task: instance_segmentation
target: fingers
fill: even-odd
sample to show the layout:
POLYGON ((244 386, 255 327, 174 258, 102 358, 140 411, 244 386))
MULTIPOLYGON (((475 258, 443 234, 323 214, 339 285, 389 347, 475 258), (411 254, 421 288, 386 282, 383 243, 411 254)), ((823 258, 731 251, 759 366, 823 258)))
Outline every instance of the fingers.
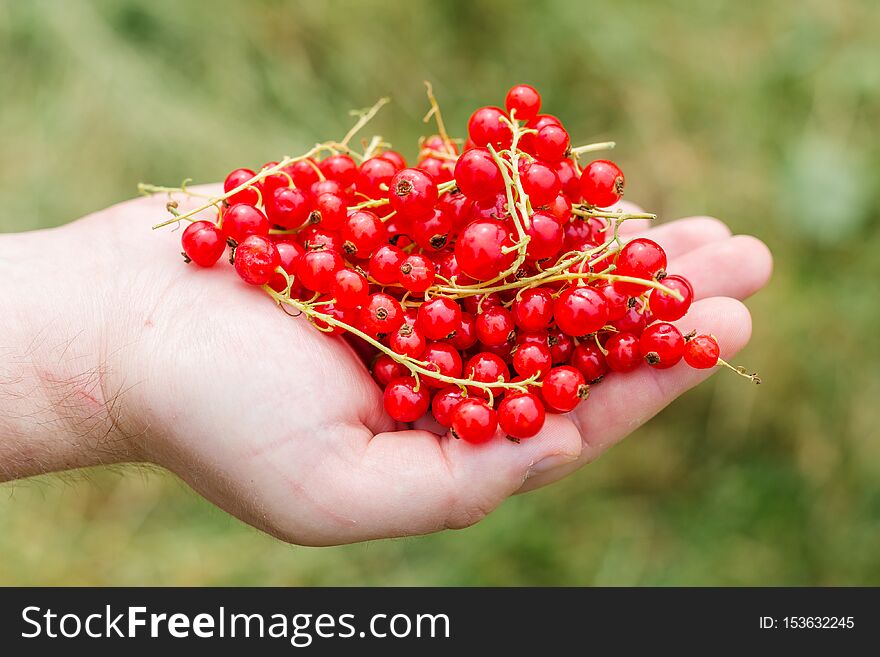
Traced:
POLYGON ((710 243, 720 241, 730 237, 731 232, 727 225, 717 219, 710 217, 688 217, 657 226, 627 237, 646 237, 660 244, 664 249, 668 258, 673 258, 710 243))
MULTIPOLYGON (((643 367, 631 373, 615 373, 593 388, 589 397, 570 416, 582 434, 584 446, 578 461, 563 465, 553 471, 536 475, 525 482, 522 491, 531 490, 560 479, 593 459, 647 421, 684 392, 700 383, 717 370, 696 370, 682 362, 666 371, 643 367)), ((684 333, 695 328, 700 332, 712 334, 718 339, 723 358, 728 359, 747 343, 751 333, 751 319, 747 309, 738 300, 722 297, 716 297, 696 302, 686 316, 675 323, 684 333)))
POLYGON ((578 459, 582 448, 580 434, 572 422, 564 416, 552 416, 540 436, 515 444, 498 434, 490 443, 475 445, 451 438, 439 438, 430 432, 418 430, 382 433, 370 439, 360 460, 345 467, 316 467, 312 494, 316 499, 309 512, 300 514, 296 530, 280 535, 288 540, 311 545, 332 545, 379 538, 424 534, 447 528, 463 528, 480 520, 520 487, 531 472, 538 473, 578 459))

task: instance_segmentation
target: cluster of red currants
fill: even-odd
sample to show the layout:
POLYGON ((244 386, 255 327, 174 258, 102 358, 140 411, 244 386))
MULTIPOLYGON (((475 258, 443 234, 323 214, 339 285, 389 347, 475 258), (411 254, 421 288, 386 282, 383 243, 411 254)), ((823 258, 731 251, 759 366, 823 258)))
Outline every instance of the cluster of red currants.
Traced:
POLYGON ((485 106, 472 113, 465 143, 448 138, 434 98, 429 92, 440 134, 422 140, 414 168, 376 137, 360 154, 345 143, 322 143, 306 155, 265 164, 260 171, 236 169, 225 179, 223 195, 202 208, 217 207, 217 221, 192 220, 181 236, 185 259, 207 268, 217 263, 229 245, 235 270, 245 282, 264 287, 277 303, 295 308, 323 332, 357 336, 376 382, 384 389, 385 411, 399 422, 413 422, 429 412, 456 437, 478 444, 502 433, 518 441, 539 433, 547 412, 564 413, 574 410, 606 375, 631 371, 642 365, 662 369, 684 361, 694 368, 711 368, 720 363, 718 342, 710 335, 682 334, 671 322, 684 317, 695 294, 686 278, 666 274, 667 256, 657 243, 643 237, 626 242, 618 236, 618 224, 637 215, 611 209, 624 193, 624 173, 610 160, 595 160, 580 168, 579 157, 604 145, 572 148, 564 125, 553 115, 540 113, 541 97, 530 85, 516 85, 506 96, 506 109, 485 106))

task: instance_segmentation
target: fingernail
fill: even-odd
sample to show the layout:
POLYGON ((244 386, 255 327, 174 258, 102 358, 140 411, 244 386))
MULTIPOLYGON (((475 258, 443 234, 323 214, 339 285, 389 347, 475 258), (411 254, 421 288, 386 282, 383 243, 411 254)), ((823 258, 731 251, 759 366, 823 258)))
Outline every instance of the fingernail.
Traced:
POLYGON ((559 467, 571 463, 578 457, 570 454, 555 454, 546 457, 532 464, 527 473, 526 479, 538 474, 542 474, 555 469, 559 467))

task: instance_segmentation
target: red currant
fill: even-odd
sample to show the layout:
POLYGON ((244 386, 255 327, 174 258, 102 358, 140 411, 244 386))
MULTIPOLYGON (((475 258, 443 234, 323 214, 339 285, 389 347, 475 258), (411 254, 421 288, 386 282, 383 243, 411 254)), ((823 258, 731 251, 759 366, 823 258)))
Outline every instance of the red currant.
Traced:
POLYGON ((363 305, 360 315, 360 323, 366 333, 375 338, 387 335, 398 329, 404 322, 404 312, 400 303, 392 297, 384 293, 375 293, 369 296, 367 303, 363 305))
POLYGON ((420 305, 418 312, 418 325, 429 340, 441 340, 448 337, 460 328, 462 321, 462 313, 460 308, 454 300, 446 297, 436 297, 420 305))
MULTIPOLYGON (((495 354, 484 351, 476 354, 468 360, 464 367, 462 376, 477 382, 492 383, 502 380, 509 381, 509 370, 504 360, 495 354)), ((485 397, 485 392, 476 386, 472 386, 468 388, 470 394, 485 397)))
POLYGON ((366 160, 360 165, 356 180, 356 188, 358 192, 368 198, 373 199, 385 198, 391 185, 391 181, 396 172, 396 168, 391 161, 379 157, 375 157, 366 160))
POLYGON ((639 340, 639 347, 642 356, 649 365, 659 369, 665 369, 671 367, 680 361, 684 352, 684 340, 680 331, 673 325, 666 323, 658 323, 650 326, 643 332, 639 340))
POLYGON ((448 245, 450 233, 453 229, 451 217, 440 209, 436 209, 424 217, 415 219, 412 226, 412 238, 423 249, 434 251, 440 251, 448 245))
POLYGON ((491 144, 496 150, 509 148, 512 140, 512 133, 510 127, 505 121, 507 115, 498 107, 483 107, 475 111, 470 118, 468 124, 468 132, 471 139, 477 146, 486 146, 491 144))
POLYGON ((574 343, 571 337, 566 334, 559 329, 555 328, 548 332, 548 344, 551 350, 552 359, 554 364, 561 364, 569 361, 574 348, 574 343))
POLYGON ((554 315, 557 325, 562 331, 571 336, 581 336, 596 332, 604 326, 607 320, 608 314, 607 304, 604 297, 593 288, 585 287, 579 287, 563 291, 554 303, 554 315))
POLYGON ((309 190, 312 186, 320 181, 319 168, 317 164, 311 158, 307 158, 292 163, 283 169, 291 178, 295 186, 304 190, 309 190))
POLYGON ((399 266, 399 275, 398 280, 403 287, 414 294, 421 295, 433 285, 435 276, 434 263, 425 256, 421 254, 413 254, 406 257, 399 266))
POLYGON ((571 160, 566 158, 558 162, 555 170, 561 184, 563 193, 574 203, 578 202, 582 199, 582 195, 579 174, 574 164, 571 160))
MULTIPOLYGON (((428 369, 434 370, 440 375, 445 377, 460 378, 462 371, 462 359, 457 349, 445 342, 428 342, 420 359, 428 364, 428 369)), ((442 381, 426 375, 424 379, 429 386, 436 387, 441 387, 446 384, 442 381)))
POLYGON ((383 387, 387 386, 392 380, 407 376, 409 371, 405 366, 385 354, 381 354, 374 361, 372 367, 372 375, 379 385, 383 387))
MULTIPOLYGON (((227 203, 231 206, 240 203, 255 206, 258 202, 260 194, 258 192, 259 182, 246 188, 234 194, 227 199, 227 203)), ((224 194, 247 182, 256 175, 254 171, 246 168, 240 168, 229 173, 224 182, 224 194)))
POLYGON ((188 225, 182 235, 181 241, 184 256, 201 267, 212 267, 224 253, 226 242, 222 233, 213 223, 206 221, 197 221, 188 225))
POLYGON ((369 272, 371 277, 377 282, 382 285, 389 285, 397 282, 399 275, 399 268, 407 255, 399 248, 395 246, 386 244, 379 247, 372 255, 369 262, 369 272))
POLYGON ((319 225, 328 230, 339 230, 343 225, 347 218, 347 211, 346 202, 344 198, 337 194, 331 193, 322 193, 315 199, 314 210, 310 213, 309 218, 310 223, 319 225))
POLYGON ((532 437, 540 431, 544 424, 546 415, 544 405, 536 395, 529 393, 522 393, 504 397, 498 408, 498 421, 501 428, 508 436, 518 439, 524 439, 532 437))
POLYGON ((541 376, 547 373, 550 369, 552 365, 552 358, 549 347, 541 344, 524 344, 516 347, 513 353, 513 366, 516 372, 522 377, 527 378, 537 375, 541 376))
POLYGON ((343 154, 338 154, 327 157, 318 164, 320 170, 327 179, 338 182, 344 188, 348 188, 354 185, 358 175, 358 169, 356 163, 349 155, 343 154))
POLYGON ((553 216, 540 210, 532 215, 526 234, 531 238, 527 246, 526 256, 531 261, 542 261, 556 256, 562 247, 564 238, 563 228, 553 216))
POLYGON ((322 293, 330 292, 334 283, 336 273, 344 267, 344 261, 337 251, 323 250, 308 251, 301 257, 297 271, 300 281, 307 289, 322 293))
POLYGON ((541 393, 549 409, 560 413, 571 412, 589 393, 589 388, 582 374, 575 368, 568 366, 553 367, 542 381, 541 393))
MULTIPOLYGON (((301 259, 305 252, 304 249, 295 243, 283 241, 277 241, 276 246, 279 256, 279 263, 283 270, 291 277, 296 277, 301 259)), ((276 272, 269 282, 270 287, 276 291, 281 292, 285 290, 287 286, 287 281, 281 274, 276 272)), ((292 287, 291 294, 299 285, 299 281, 295 279, 292 287)))
POLYGON ((513 241, 504 225, 496 221, 475 221, 470 224, 460 233, 455 245, 455 256, 462 270, 469 276, 478 280, 488 280, 497 276, 511 265, 515 258, 515 251, 503 252, 513 246, 513 241))
POLYGON ((385 389, 383 397, 384 407, 389 416, 400 422, 412 422, 423 416, 428 410, 431 400, 431 395, 426 386, 420 385, 416 391, 416 381, 411 377, 401 377, 390 382, 385 389))
POLYGON ((437 422, 442 426, 448 429, 452 423, 452 414, 457 406, 463 399, 461 391, 458 386, 452 385, 440 389, 434 394, 431 405, 432 414, 437 422))
POLYGON ((656 319, 667 321, 673 321, 681 318, 686 314, 693 300, 693 290, 689 282, 683 277, 676 275, 665 277, 662 281, 663 285, 680 293, 684 299, 680 301, 671 295, 657 289, 652 290, 649 299, 649 304, 651 312, 656 319))
POLYGON ((534 208, 550 204, 561 191, 561 184, 555 171, 549 165, 536 161, 532 161, 523 165, 520 174, 520 179, 524 190, 534 208))
POLYGON ((417 169, 402 169, 395 174, 391 180, 389 190, 387 194, 391 207, 399 213, 412 217, 422 217, 432 212, 438 198, 437 187, 432 177, 426 173, 417 169))
MULTIPOLYGON (((665 251, 655 242, 646 238, 637 238, 627 243, 621 250, 616 259, 616 269, 614 273, 618 275, 650 280, 664 275, 667 262, 665 251)), ((645 286, 635 283, 619 281, 615 283, 620 291, 632 296, 636 296, 647 290, 645 286)))
POLYGON ((288 187, 278 187, 265 198, 265 211, 270 223, 289 229, 296 228, 304 224, 309 217, 312 201, 311 197, 301 190, 288 187))
POLYGON ((425 336, 420 329, 405 322, 394 332, 389 335, 389 347, 397 353, 408 356, 415 359, 420 359, 425 350, 427 343, 425 336))
POLYGON ((271 279, 280 263, 280 258, 275 243, 265 236, 259 235, 251 235, 238 244, 234 252, 234 264, 236 272, 246 282, 255 285, 264 285, 271 279))
POLYGON ((485 401, 473 398, 464 398, 456 407, 452 413, 451 430, 452 435, 467 442, 477 444, 486 442, 493 438, 497 430, 498 425, 497 414, 485 401))
POLYGON ((351 269, 340 269, 335 275, 331 290, 332 295, 335 299, 336 305, 342 308, 356 308, 362 306, 367 300, 369 296, 369 285, 365 277, 360 273, 351 269))
POLYGON ((360 210, 350 213, 340 233, 343 240, 343 251, 349 256, 365 259, 370 257, 375 250, 387 239, 387 232, 384 225, 377 215, 367 210, 360 210))
POLYGON ((610 370, 617 372, 628 372, 637 368, 641 362, 641 355, 639 347, 639 339, 636 335, 626 332, 622 332, 612 335, 605 344, 605 348, 607 352, 605 359, 610 370))
POLYGON ((454 177, 461 192, 470 199, 477 201, 492 198, 505 189, 504 182, 501 172, 489 151, 484 148, 474 148, 466 152, 458 158, 455 166, 454 177))
POLYGON ((406 166, 405 158, 398 152, 393 150, 385 150, 378 156, 389 161, 393 164, 398 171, 404 169, 406 166))
POLYGON ((580 179, 580 192, 585 202, 591 205, 599 207, 608 207, 618 202, 624 191, 625 181, 623 173, 615 163, 607 160, 596 160, 587 165, 582 172, 580 179))
POLYGON ((505 105, 509 113, 517 120, 526 122, 534 118, 539 113, 541 102, 541 97, 534 87, 526 84, 520 84, 512 87, 508 92, 505 101, 505 105))
POLYGON ((462 312, 461 321, 451 338, 447 338, 447 341, 460 351, 464 351, 470 348, 476 344, 478 340, 476 332, 476 321, 475 316, 467 312, 462 312))
POLYGON ((538 287, 525 290, 513 301, 512 310, 515 323, 521 329, 528 331, 535 331, 546 328, 550 323, 553 317, 553 310, 554 302, 551 292, 545 288, 538 287))
POLYGON ((708 369, 714 367, 718 364, 720 356, 720 348, 718 342, 713 336, 707 335, 698 335, 686 342, 683 356, 688 365, 697 369, 708 369))
POLYGON ((514 322, 512 314, 503 307, 498 306, 485 310, 476 317, 476 331, 479 341, 486 346, 496 346, 504 344, 513 338, 514 322))
POLYGON ((222 216, 221 230, 226 237, 238 243, 250 235, 259 235, 268 236, 270 228, 270 223, 264 214, 258 209, 249 204, 239 203, 227 208, 222 216))
POLYGON ((552 163, 558 162, 566 156, 569 146, 569 134, 560 126, 551 124, 545 126, 538 131, 534 138, 534 145, 535 155, 541 160, 552 163))
POLYGON ((559 223, 563 226, 567 225, 572 218, 572 201, 566 196, 560 192, 548 205, 549 213, 555 217, 559 223))
POLYGON ((581 372, 585 379, 589 383, 596 383, 608 372, 608 366, 605 357, 599 346, 592 342, 583 342, 575 347, 571 359, 570 364, 581 372))

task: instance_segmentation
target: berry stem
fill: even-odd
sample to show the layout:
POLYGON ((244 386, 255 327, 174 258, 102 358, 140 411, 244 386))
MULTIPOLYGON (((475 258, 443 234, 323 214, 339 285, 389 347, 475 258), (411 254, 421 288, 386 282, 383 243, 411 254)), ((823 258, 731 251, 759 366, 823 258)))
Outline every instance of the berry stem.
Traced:
POLYGON ((740 366, 734 366, 719 357, 718 364, 729 369, 740 376, 749 380, 756 384, 761 384, 762 380, 757 373, 748 373, 744 367, 740 366))
POLYGON ((582 154, 605 150, 609 150, 616 147, 616 142, 612 141, 605 142, 601 142, 584 145, 570 149, 571 154, 576 156, 576 157, 582 154))

